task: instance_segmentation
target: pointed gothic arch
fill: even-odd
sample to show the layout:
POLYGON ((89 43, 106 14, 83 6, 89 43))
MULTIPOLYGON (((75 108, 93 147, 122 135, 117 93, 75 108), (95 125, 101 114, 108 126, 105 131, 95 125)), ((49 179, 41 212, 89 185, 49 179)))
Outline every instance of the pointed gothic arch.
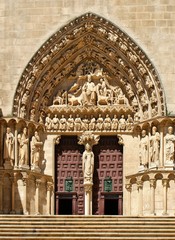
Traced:
MULTIPOLYGON (((156 70, 150 60, 141 48, 124 32, 121 29, 105 19, 95 14, 90 13, 86 13, 67 24, 54 34, 43 44, 30 61, 24 70, 16 90, 13 106, 13 116, 19 117, 38 122, 42 116, 44 117, 48 111, 48 107, 52 105, 54 98, 58 92, 63 90, 70 93, 72 90, 72 86, 76 85, 78 78, 81 83, 87 80, 84 76, 90 75, 94 77, 103 75, 112 89, 119 88, 126 97, 128 109, 128 113, 139 114, 140 120, 145 120, 157 116, 161 116, 165 115, 165 100, 160 79, 156 70)), ((121 106, 117 109, 121 114, 126 108, 121 106)), ((116 108, 114 108, 112 113, 116 112, 116 108)))

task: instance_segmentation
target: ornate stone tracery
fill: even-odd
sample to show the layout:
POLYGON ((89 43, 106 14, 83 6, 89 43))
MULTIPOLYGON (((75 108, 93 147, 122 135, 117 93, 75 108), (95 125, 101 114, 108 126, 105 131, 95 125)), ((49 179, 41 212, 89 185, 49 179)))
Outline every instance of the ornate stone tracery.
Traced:
POLYGON ((18 85, 14 100, 13 112, 14 116, 28 119, 32 121, 39 121, 46 116, 49 111, 60 112, 60 105, 71 106, 75 111, 79 111, 81 105, 92 108, 97 105, 101 109, 106 106, 113 108, 118 112, 120 108, 127 108, 126 114, 131 114, 127 111, 132 111, 132 118, 135 114, 139 114, 141 120, 147 119, 156 116, 162 116, 165 112, 165 105, 163 93, 159 79, 155 69, 150 61, 142 50, 138 47, 134 41, 117 27, 111 23, 100 17, 91 13, 87 13, 71 22, 62 28, 49 39, 43 45, 34 56, 24 71, 18 85), (83 95, 78 92, 82 89, 85 83, 90 77, 96 89, 97 98, 94 102, 86 99, 82 103, 83 95), (115 95, 116 87, 119 93, 117 102, 112 101, 109 90, 115 95), (103 88, 97 89, 101 79, 103 79, 102 85, 107 85, 107 89, 103 88), (54 107, 49 109, 52 104, 54 107), (79 89, 77 88, 76 84, 78 84, 79 89))

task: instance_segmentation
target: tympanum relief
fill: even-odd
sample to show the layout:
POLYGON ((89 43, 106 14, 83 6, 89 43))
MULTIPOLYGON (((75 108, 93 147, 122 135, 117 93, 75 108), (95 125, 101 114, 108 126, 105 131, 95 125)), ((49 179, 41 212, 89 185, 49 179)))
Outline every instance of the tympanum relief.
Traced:
POLYGON ((79 106, 101 106, 126 105, 132 107, 134 110, 133 114, 136 114, 142 120, 157 116, 163 115, 165 111, 163 91, 155 69, 146 55, 132 39, 118 28, 108 21, 98 16, 91 13, 87 13, 71 22, 54 34, 39 50, 32 59, 24 71, 20 81, 15 95, 13 112, 15 116, 38 122, 42 120, 44 111, 46 116, 48 106, 54 105, 79 106))

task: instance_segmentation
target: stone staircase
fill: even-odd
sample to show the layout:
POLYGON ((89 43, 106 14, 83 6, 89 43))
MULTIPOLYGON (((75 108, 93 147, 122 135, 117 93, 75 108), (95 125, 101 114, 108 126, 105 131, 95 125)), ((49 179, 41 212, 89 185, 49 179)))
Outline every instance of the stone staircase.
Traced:
POLYGON ((11 215, 0 215, 0 239, 34 239, 39 240, 44 239, 85 240, 115 240, 150 240, 168 240, 175 239, 175 217, 136 217, 114 216, 45 216, 33 216, 11 215))

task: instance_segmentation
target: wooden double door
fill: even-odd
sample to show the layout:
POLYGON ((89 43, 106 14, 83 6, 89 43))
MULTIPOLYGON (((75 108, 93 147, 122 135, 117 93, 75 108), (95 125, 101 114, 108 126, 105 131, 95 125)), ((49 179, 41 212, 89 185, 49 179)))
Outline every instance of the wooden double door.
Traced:
MULTIPOLYGON (((121 145, 119 145, 117 137, 111 136, 101 136, 98 145, 93 146, 94 157, 95 155, 94 164, 93 189, 92 199, 93 197, 93 215, 122 215, 123 182, 123 149, 121 145)), ((55 214, 71 214, 84 215, 84 188, 83 183, 82 160, 82 154, 84 150, 84 146, 78 145, 77 136, 62 136, 60 144, 55 146, 55 192, 55 214)))

